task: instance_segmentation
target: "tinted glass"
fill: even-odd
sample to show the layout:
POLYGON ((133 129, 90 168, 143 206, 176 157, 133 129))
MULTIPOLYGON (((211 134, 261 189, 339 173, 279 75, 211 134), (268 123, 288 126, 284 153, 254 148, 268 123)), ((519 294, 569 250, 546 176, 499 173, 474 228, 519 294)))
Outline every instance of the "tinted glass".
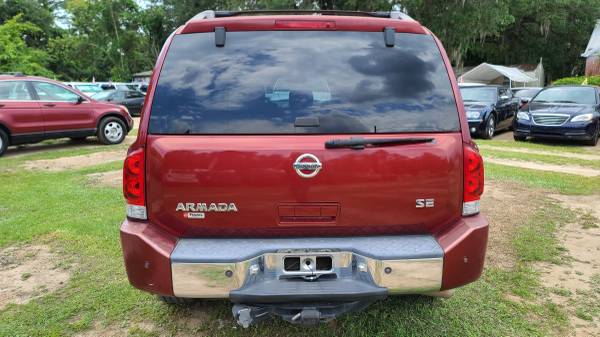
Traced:
POLYGON ((67 89, 57 85, 51 83, 41 82, 33 82, 33 85, 38 95, 40 100, 46 101, 69 102, 74 102, 79 99, 79 95, 76 94, 67 89))
POLYGON ((11 101, 24 101, 33 100, 28 90, 26 81, 0 81, 0 100, 11 101))
POLYGON ((94 93, 101 92, 102 90, 98 85, 90 84, 85 84, 83 85, 75 85, 75 88, 83 92, 94 93))
POLYGON ((142 93, 138 91, 128 91, 126 95, 126 98, 139 98, 144 97, 143 93, 142 93))
POLYGON ((114 93, 114 91, 103 91, 93 95, 92 97, 97 100, 106 100, 113 97, 114 93))
POLYGON ((460 91, 464 102, 495 102, 497 99, 497 95, 498 89, 495 87, 461 87, 460 91))
POLYGON ((535 96, 536 93, 540 91, 540 89, 524 89, 518 91, 514 94, 515 96, 521 98, 521 97, 530 98, 534 96, 535 96))
POLYGON ((553 88, 549 88, 542 91, 534 98, 532 102, 541 103, 563 103, 586 104, 592 105, 596 103, 596 93, 594 88, 588 87, 555 87, 553 88))
POLYGON ((453 131, 459 130, 458 114, 449 79, 440 52, 431 36, 414 34, 397 34, 394 48, 386 48, 382 33, 358 32, 228 32, 225 48, 215 48, 214 33, 178 35, 174 39, 162 69, 153 102, 150 120, 149 132, 157 134, 282 134, 305 133, 370 133, 453 131))

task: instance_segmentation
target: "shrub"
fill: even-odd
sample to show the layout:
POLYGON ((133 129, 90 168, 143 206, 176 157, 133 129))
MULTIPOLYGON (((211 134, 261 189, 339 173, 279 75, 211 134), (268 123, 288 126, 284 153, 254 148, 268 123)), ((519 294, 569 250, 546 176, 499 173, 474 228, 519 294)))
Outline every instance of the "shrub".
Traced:
MULTIPOLYGON (((584 76, 579 76, 577 77, 567 77, 557 80, 552 83, 554 85, 581 85, 585 83, 586 77, 584 76)), ((590 76, 588 77, 587 78, 587 84, 590 85, 596 85, 600 86, 600 76, 590 76)))

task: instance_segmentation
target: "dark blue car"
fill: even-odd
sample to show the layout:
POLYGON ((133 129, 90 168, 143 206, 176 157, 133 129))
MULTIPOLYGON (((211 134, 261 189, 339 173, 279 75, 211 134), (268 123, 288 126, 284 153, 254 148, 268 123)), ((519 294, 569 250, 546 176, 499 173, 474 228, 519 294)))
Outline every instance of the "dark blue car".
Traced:
POLYGON ((519 100, 514 98, 510 90, 506 87, 491 85, 462 85, 460 89, 466 113, 470 131, 472 135, 487 139, 491 139, 497 130, 512 128, 515 116, 518 111, 519 100))
POLYGON ((541 91, 527 104, 522 107, 517 115, 514 132, 514 139, 518 141, 525 141, 527 137, 580 140, 589 145, 595 146, 597 144, 600 130, 600 100, 598 87, 590 86, 556 86, 547 88, 541 91))

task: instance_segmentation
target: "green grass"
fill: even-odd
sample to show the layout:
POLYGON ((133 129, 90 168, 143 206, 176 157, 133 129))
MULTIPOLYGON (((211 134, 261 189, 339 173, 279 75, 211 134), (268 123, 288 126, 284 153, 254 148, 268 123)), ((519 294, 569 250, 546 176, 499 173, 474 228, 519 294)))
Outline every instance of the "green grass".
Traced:
POLYGON ((484 145, 514 148, 538 150, 548 151, 590 154, 592 148, 590 147, 583 146, 579 143, 566 144, 557 142, 540 142, 536 141, 518 142, 511 140, 492 140, 476 139, 475 142, 479 145, 484 145))
POLYGON ((547 155, 528 153, 511 152, 507 151, 491 150, 482 147, 481 152, 485 159, 487 156, 499 159, 508 159, 526 161, 531 161, 545 164, 562 165, 566 165, 588 167, 596 169, 600 169, 600 160, 587 160, 547 155))
MULTIPOLYGON (((457 290, 454 297, 442 300, 418 296, 395 297, 375 303, 365 311, 341 317, 335 325, 322 325, 311 328, 301 328, 276 320, 243 331, 231 320, 230 305, 227 301, 202 302, 192 307, 169 307, 151 295, 137 290, 129 285, 123 267, 118 230, 124 215, 124 207, 120 189, 89 187, 84 174, 120 169, 122 162, 108 163, 76 171, 56 172, 13 170, 31 158, 45 158, 87 153, 93 149, 83 148, 31 155, 0 162, 0 248, 23 243, 47 243, 60 253, 62 265, 73 275, 65 287, 23 305, 11 304, 0 312, 0 336, 69 336, 96 327, 121 327, 131 336, 175 335, 177 331, 210 336, 514 336, 535 336, 564 335, 568 325, 564 309, 544 300, 552 290, 544 288, 532 263, 539 261, 560 262, 561 250, 554 235, 560 220, 568 213, 549 203, 534 209, 522 228, 515 232, 511 243, 515 248, 517 264, 513 269, 486 268, 481 280, 457 290), (157 329, 151 332, 136 323, 152 322, 157 329), (190 326, 185 323, 188 319, 199 316, 207 317, 190 326), (520 297, 523 301, 511 299, 509 294, 520 297)), ((572 179, 571 175, 546 176, 550 183, 533 182, 532 186, 581 193, 591 190, 590 181, 560 183, 561 179, 572 179)), ((528 171, 496 165, 487 165, 487 175, 496 178, 532 180, 528 171)), ((594 314, 593 307, 582 306, 582 313, 594 314)), ((100 147, 95 150, 112 150, 116 147, 100 147)))
POLYGON ((577 175, 543 171, 513 167, 499 164, 485 163, 484 159, 486 178, 502 181, 509 181, 518 183, 533 188, 541 188, 552 192, 570 195, 588 195, 600 192, 600 177, 584 177, 577 175))

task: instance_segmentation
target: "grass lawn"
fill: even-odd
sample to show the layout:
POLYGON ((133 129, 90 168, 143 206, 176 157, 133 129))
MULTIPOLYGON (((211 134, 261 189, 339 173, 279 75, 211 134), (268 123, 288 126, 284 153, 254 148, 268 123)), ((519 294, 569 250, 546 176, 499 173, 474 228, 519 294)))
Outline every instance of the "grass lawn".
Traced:
MULTIPOLYGON (((119 329, 132 336, 290 336, 461 336, 533 336, 564 335, 569 325, 564 309, 547 300, 551 290, 542 285, 533 263, 551 258, 560 263, 561 249, 555 234, 560 223, 572 215, 555 204, 539 201, 541 206, 532 211, 525 224, 511 235, 510 244, 514 247, 516 265, 509 270, 489 266, 480 281, 459 289, 451 299, 436 299, 420 296, 395 297, 376 303, 363 312, 344 316, 335 323, 306 329, 293 326, 277 320, 244 330, 236 326, 231 317, 229 302, 223 301, 201 302, 191 307, 170 307, 152 296, 134 289, 129 285, 124 271, 118 234, 120 223, 125 215, 120 188, 93 187, 88 184, 85 174, 115 170, 121 167, 121 162, 108 163, 77 171, 49 172, 24 170, 19 167, 28 160, 83 154, 120 148, 98 146, 38 153, 25 156, 0 159, 0 249, 11 246, 43 243, 50 246, 57 253, 56 267, 69 269, 72 277, 65 286, 23 305, 10 304, 0 311, 0 336, 70 336, 90 330, 119 329)), ((599 191, 600 180, 493 165, 487 165, 487 177, 498 181, 509 180, 566 194, 588 194, 599 191)))

